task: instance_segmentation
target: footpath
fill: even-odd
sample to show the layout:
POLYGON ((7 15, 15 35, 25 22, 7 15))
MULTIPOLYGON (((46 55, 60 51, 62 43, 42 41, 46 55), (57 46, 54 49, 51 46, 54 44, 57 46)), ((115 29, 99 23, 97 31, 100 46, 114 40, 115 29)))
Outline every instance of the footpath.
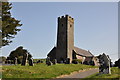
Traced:
POLYGON ((69 75, 63 75, 58 77, 54 79, 48 79, 51 80, 79 80, 86 77, 96 73, 100 71, 99 70, 98 68, 92 68, 85 70, 81 70, 77 72, 74 72, 69 75))

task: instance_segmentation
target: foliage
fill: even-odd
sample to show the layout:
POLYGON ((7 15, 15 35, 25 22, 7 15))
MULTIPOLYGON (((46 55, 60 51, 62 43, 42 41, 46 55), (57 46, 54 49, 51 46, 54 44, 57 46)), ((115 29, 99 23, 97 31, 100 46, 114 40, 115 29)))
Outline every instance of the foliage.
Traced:
POLYGON ((77 63, 75 62, 82 63, 82 60, 78 59, 74 59, 73 58, 72 63, 77 63))
POLYGON ((2 22, 2 27, 0 31, 0 34, 2 34, 2 45, 0 47, 3 46, 9 45, 12 41, 11 39, 15 37, 16 34, 17 36, 17 33, 22 29, 17 28, 23 25, 19 23, 21 22, 13 17, 12 16, 10 12, 11 8, 12 8, 12 4, 8 2, 2 2, 2 14, 0 14, 0 20, 2 20, 1 24, 2 22))
POLYGON ((19 65, 20 64, 24 55, 27 53, 28 53, 28 59, 32 57, 32 56, 25 48, 24 50, 22 46, 21 46, 17 48, 13 51, 12 51, 7 59, 10 60, 14 60, 15 56, 18 60, 19 65))
POLYGON ((66 74, 70 74, 72 72, 81 70, 91 68, 96 68, 93 66, 91 66, 79 64, 58 64, 50 66, 47 66, 47 65, 43 63, 44 64, 34 64, 34 66, 30 66, 28 65, 24 66, 18 65, 14 66, 16 65, 8 66, 3 66, 2 71, 3 69, 2 77, 5 78, 54 78, 58 76, 66 74))

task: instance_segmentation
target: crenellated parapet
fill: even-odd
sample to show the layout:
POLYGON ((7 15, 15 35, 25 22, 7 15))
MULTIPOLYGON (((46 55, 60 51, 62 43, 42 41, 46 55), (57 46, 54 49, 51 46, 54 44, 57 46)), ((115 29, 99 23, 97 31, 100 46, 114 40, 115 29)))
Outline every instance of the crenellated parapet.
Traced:
POLYGON ((70 17, 72 16, 66 15, 64 16, 58 17, 59 22, 60 21, 66 19, 71 22, 74 23, 74 18, 70 17))

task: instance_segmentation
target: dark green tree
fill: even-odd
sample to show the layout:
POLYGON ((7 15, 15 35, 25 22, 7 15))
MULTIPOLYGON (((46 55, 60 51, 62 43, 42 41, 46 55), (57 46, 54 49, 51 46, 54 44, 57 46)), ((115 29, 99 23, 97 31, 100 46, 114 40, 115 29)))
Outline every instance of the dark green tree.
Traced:
POLYGON ((0 14, 0 17, 2 21, 1 20, 2 24, 2 30, 1 28, 0 34, 2 34, 2 43, 0 47, 8 45, 12 42, 12 39, 16 36, 14 35, 18 35, 16 34, 22 29, 18 28, 23 25, 19 23, 21 22, 13 17, 12 16, 10 12, 11 8, 12 8, 12 4, 8 2, 2 2, 2 14, 0 14))
POLYGON ((10 56, 6 59, 10 60, 14 60, 15 56, 18 60, 18 63, 21 63, 22 61, 22 59, 25 53, 26 54, 27 52, 28 56, 28 60, 33 57, 32 56, 26 49, 23 49, 23 46, 19 46, 19 47, 12 51, 11 52, 9 55, 10 56))

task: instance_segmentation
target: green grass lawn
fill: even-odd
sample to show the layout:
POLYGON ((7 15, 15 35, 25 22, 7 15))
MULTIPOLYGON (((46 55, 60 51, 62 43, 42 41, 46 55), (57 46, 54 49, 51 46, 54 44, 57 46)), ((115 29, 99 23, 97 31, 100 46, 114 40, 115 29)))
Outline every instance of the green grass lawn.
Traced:
POLYGON ((33 59, 33 62, 37 62, 38 60, 42 60, 45 64, 46 59, 33 59))
POLYGON ((94 78, 92 79, 97 80, 101 78, 102 80, 103 78, 115 80, 120 80, 120 79, 117 78, 120 78, 120 69, 116 67, 112 67, 111 70, 111 74, 106 74, 98 75, 98 73, 92 75, 87 77, 88 78, 94 78), (115 79, 112 79, 113 78, 115 79))
POLYGON ((33 66, 27 66, 29 65, 23 66, 19 65, 15 66, 16 65, 7 66, 3 66, 2 69, 2 78, 54 78, 61 75, 68 74, 69 74, 74 71, 77 71, 89 68, 95 68, 95 66, 91 66, 79 64, 60 64, 49 66, 48 66, 45 64, 36 64, 33 66))

